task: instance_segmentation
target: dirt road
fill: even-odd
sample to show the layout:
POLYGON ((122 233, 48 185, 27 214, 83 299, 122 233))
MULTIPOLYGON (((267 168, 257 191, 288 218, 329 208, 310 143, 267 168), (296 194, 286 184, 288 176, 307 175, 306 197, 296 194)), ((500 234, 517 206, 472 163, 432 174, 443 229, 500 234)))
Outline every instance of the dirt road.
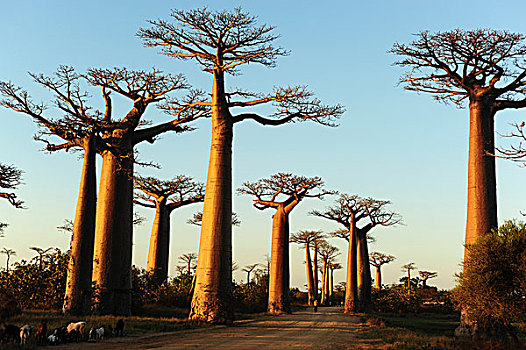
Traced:
POLYGON ((115 338, 94 344, 90 343, 79 344, 84 349, 111 350, 164 349, 255 349, 261 350, 275 349, 383 349, 383 345, 376 341, 357 339, 356 334, 360 332, 363 327, 357 317, 344 315, 339 308, 320 308, 318 312, 298 312, 291 315, 271 316, 263 316, 248 320, 236 321, 233 327, 221 326, 136 337, 115 338))

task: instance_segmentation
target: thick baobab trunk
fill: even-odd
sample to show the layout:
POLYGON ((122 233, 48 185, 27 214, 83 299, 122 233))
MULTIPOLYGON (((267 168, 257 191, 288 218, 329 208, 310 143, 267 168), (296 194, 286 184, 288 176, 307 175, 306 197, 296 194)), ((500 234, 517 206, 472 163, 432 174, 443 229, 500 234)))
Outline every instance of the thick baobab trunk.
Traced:
POLYGON ((334 294, 333 296, 334 290, 334 281, 333 274, 334 270, 332 269, 330 269, 330 278, 329 295, 329 300, 331 304, 332 305, 334 301, 334 294))
POLYGON ((100 314, 131 315, 131 267, 133 224, 133 161, 131 157, 132 149, 131 144, 126 152, 121 152, 127 156, 119 157, 109 152, 103 153, 103 160, 97 209, 93 277, 95 285, 94 312, 100 314))
POLYGON ((96 151, 95 138, 92 137, 85 140, 84 151, 84 157, 77 203, 70 247, 70 256, 69 260, 66 287, 63 308, 63 313, 74 315, 85 315, 90 313, 91 307, 91 287, 93 262, 96 204, 96 151))
POLYGON ((321 280, 322 278, 321 289, 321 296, 320 303, 321 305, 325 305, 327 300, 326 289, 325 287, 326 283, 326 262, 324 259, 323 263, 322 272, 321 280))
POLYGON ((165 282, 168 276, 169 249, 170 235, 170 213, 166 205, 166 198, 161 199, 156 201, 156 212, 151 233, 147 263, 147 271, 153 274, 155 283, 159 285, 165 282))
POLYGON ((379 291, 382 287, 382 280, 381 269, 381 265, 375 267, 376 269, 376 287, 379 291))
MULTIPOLYGON (((469 146, 468 175, 468 203, 467 214, 466 235, 465 244, 473 244, 480 237, 488 233, 498 225, 497 220, 496 182, 495 159, 491 154, 494 154, 494 113, 488 102, 478 101, 474 99, 470 104, 470 123, 469 146)), ((467 257, 465 249, 465 262, 467 257)))
POLYGON ((288 215, 281 204, 273 216, 272 236, 271 259, 269 282, 269 291, 268 312, 274 314, 291 313, 289 294, 290 285, 289 254, 289 228, 288 215))
POLYGON ((357 292, 357 256, 356 258, 357 248, 356 229, 352 221, 350 226, 349 243, 347 264, 346 287, 345 297, 344 312, 347 314, 355 312, 357 308, 357 299, 358 301, 357 292))
POLYGON ((232 151, 233 131, 232 118, 228 110, 225 98, 223 73, 215 69, 214 74, 214 80, 212 102, 212 138, 204 204, 201 234, 196 275, 196 286, 192 301, 189 319, 218 323, 229 323, 233 320, 232 297, 232 166, 232 151))
POLYGON ((371 311, 372 307, 371 296, 371 276, 369 260, 368 247, 366 233, 357 234, 357 260, 358 270, 357 279, 358 301, 358 311, 367 313, 371 311))
POLYGON ((310 247, 308 243, 307 242, 305 247, 306 253, 306 261, 307 277, 308 299, 308 305, 310 306, 314 305, 315 296, 314 289, 314 278, 312 268, 312 263, 310 255, 310 247))

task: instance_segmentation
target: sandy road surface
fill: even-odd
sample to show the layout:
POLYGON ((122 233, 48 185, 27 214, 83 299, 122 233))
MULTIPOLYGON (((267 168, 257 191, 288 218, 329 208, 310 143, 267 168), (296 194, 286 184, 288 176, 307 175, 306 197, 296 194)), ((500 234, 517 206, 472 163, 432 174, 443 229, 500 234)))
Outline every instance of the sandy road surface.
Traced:
POLYGON ((360 332, 362 327, 358 318, 344 315, 339 308, 320 308, 318 313, 308 312, 298 312, 291 315, 271 316, 263 316, 247 320, 236 321, 232 327, 220 326, 203 329, 198 329, 133 337, 115 338, 97 343, 70 344, 54 348, 75 348, 104 350, 169 349, 256 349, 260 350, 273 349, 384 349, 382 344, 376 341, 357 339, 356 334, 360 332))

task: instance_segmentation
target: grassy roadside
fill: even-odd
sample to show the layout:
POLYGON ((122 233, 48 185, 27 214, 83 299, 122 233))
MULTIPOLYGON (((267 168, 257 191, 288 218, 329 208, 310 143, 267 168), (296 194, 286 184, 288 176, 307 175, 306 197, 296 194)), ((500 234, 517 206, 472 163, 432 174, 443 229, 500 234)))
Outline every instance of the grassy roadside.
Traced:
POLYGON ((457 314, 439 314, 399 315, 377 313, 371 316, 363 316, 363 321, 366 326, 364 331, 358 335, 359 338, 370 339, 379 339, 388 344, 388 350, 494 350, 500 349, 513 350, 526 349, 526 347, 518 348, 514 345, 497 342, 474 340, 466 338, 458 338, 454 336, 454 330, 458 326, 460 316, 457 314))

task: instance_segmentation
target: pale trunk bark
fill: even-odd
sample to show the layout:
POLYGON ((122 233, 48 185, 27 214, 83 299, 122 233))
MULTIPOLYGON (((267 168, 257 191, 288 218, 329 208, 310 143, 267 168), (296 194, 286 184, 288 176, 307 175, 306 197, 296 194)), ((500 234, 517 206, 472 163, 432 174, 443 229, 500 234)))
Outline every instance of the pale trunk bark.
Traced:
POLYGON ((372 307, 371 298, 371 274, 369 260, 368 247, 367 242, 367 238, 365 233, 357 235, 357 257, 358 273, 357 278, 358 300, 358 306, 360 312, 371 312, 372 307))
POLYGON ((381 266, 376 266, 376 287, 379 291, 382 287, 382 281, 381 270, 381 266))
POLYGON ((307 242, 305 247, 306 253, 306 261, 307 277, 308 299, 308 305, 310 306, 314 305, 315 296, 314 291, 314 280, 312 268, 312 263, 310 255, 310 247, 308 243, 307 242))
POLYGON ((103 160, 97 209, 93 277, 95 284, 94 313, 100 314, 131 315, 131 267, 133 224, 133 172, 132 147, 129 143, 122 153, 128 155, 120 157, 108 152, 103 153, 103 160))
MULTIPOLYGON (((481 101, 470 101, 470 123, 469 146, 468 175, 468 200, 466 233, 465 244, 473 244, 480 237, 489 233, 492 229, 497 228, 496 172, 495 169, 495 157, 490 155, 495 153, 494 146, 494 114, 491 108, 488 104, 481 101)), ((465 262, 467 257, 467 250, 465 250, 465 262)))
POLYGON ((147 263, 147 271, 153 274, 154 280, 156 284, 160 285, 165 282, 168 276, 169 249, 170 235, 170 213, 166 205, 166 199, 162 198, 156 202, 156 212, 151 233, 147 263))
POLYGON ((232 119, 226 103, 223 73, 215 70, 212 99, 212 138, 204 204, 201 234, 196 275, 196 286, 192 301, 189 319, 218 323, 229 323, 233 320, 232 297, 232 153, 233 130, 232 119))
POLYGON ((281 204, 273 216, 272 236, 271 259, 269 282, 269 291, 268 312, 274 314, 291 313, 289 294, 290 286, 289 257, 289 228, 288 215, 281 204))
POLYGON ((67 314, 78 315, 85 315, 90 313, 91 305, 91 288, 93 264, 95 224, 96 206, 96 152, 95 137, 85 139, 84 150, 84 157, 77 203, 70 246, 70 256, 69 260, 66 287, 63 308, 63 312, 67 314))
POLYGON ((356 229, 352 220, 350 226, 349 243, 347 265, 346 287, 345 298, 344 313, 355 313, 357 306, 357 261, 356 252, 357 254, 356 245, 357 245, 356 238, 356 229))

